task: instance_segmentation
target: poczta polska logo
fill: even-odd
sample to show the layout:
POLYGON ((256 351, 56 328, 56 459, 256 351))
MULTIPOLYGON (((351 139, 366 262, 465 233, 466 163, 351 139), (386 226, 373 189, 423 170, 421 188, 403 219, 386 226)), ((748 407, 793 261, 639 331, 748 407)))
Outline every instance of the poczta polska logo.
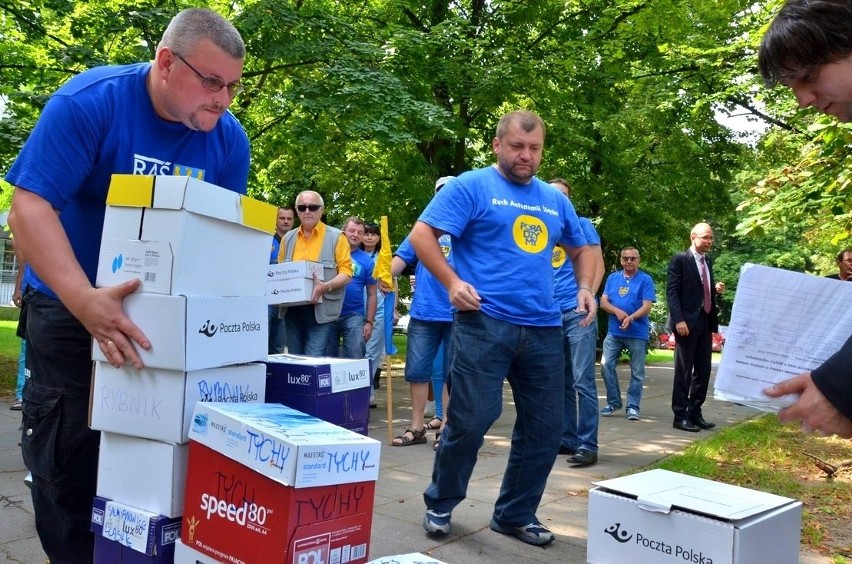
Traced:
POLYGON ((261 330, 261 324, 255 321, 246 321, 230 323, 221 322, 217 324, 208 318, 197 332, 211 338, 218 333, 229 333, 256 332, 261 330))
POLYGON ((604 529, 604 532, 612 537, 613 539, 622 544, 629 543, 635 536, 635 544, 639 545, 645 549, 656 551, 670 556, 674 556, 678 559, 695 564, 713 564, 712 558, 703 554, 701 550, 688 549, 678 545, 673 546, 663 541, 646 538, 642 533, 633 534, 621 529, 621 523, 615 523, 604 529))

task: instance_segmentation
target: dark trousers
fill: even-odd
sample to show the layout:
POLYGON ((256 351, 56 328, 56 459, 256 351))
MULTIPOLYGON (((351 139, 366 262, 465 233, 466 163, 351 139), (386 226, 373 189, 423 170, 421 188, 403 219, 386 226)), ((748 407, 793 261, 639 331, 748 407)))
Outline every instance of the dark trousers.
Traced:
POLYGON ((26 361, 31 376, 24 391, 23 412, 22 451, 25 464, 33 476, 32 495, 36 527, 43 548, 52 564, 91 563, 93 556, 93 536, 90 530, 92 502, 95 495, 100 433, 88 428, 88 407, 91 371, 91 339, 88 333, 60 302, 38 292, 30 292, 24 304, 28 353, 26 361))
POLYGON ((676 420, 687 419, 693 420, 702 416, 701 409, 707 394, 711 369, 712 347, 712 332, 709 325, 708 316, 702 311, 696 328, 690 330, 689 335, 683 336, 675 333, 676 344, 675 355, 675 367, 672 396, 672 409, 676 420))

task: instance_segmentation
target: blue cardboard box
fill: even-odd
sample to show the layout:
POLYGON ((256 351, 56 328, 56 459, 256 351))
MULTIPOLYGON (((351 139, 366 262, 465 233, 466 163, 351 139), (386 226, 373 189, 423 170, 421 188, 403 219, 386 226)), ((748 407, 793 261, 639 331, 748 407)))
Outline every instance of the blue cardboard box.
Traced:
POLYGON ((365 359, 345 359, 326 357, 311 357, 283 354, 269 356, 267 362, 266 402, 282 404, 336 425, 341 425, 366 421, 369 416, 369 404, 370 388, 369 361, 365 359))
POLYGON ((95 547, 94 560, 95 564, 163 564, 173 562, 176 539, 180 538, 182 517, 171 518, 142 510, 98 496, 94 498, 92 511, 91 530, 95 535, 95 547))

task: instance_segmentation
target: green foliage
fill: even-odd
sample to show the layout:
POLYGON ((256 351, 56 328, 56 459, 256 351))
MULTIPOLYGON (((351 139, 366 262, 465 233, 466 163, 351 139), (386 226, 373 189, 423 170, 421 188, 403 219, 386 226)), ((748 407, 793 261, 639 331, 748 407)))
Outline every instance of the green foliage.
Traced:
MULTIPOLYGON (((850 130, 825 123, 796 112, 792 97, 784 89, 762 90, 754 70, 755 49, 763 27, 779 4, 777 0, 756 4, 740 0, 659 1, 607 0, 502 0, 491 2, 370 0, 363 2, 241 0, 208 4, 232 19, 246 39, 245 92, 231 105, 253 142, 249 194, 276 203, 291 203, 300 190, 315 189, 327 199, 327 222, 337 224, 349 215, 389 216, 393 241, 400 242, 431 197, 435 177, 491 164, 491 138, 499 115, 520 106, 536 110, 548 125, 547 147, 540 177, 567 177, 575 187, 574 202, 580 213, 592 218, 601 234, 606 265, 617 265, 618 249, 632 244, 642 251, 643 266, 662 285, 669 256, 687 246, 690 226, 708 220, 717 229, 718 267, 734 285, 739 266, 750 259, 804 271, 821 265, 814 255, 830 256, 849 240, 849 186, 843 158, 850 130), (758 143, 747 144, 716 121, 716 112, 745 111, 777 125, 758 143)), ((190 2, 31 0, 25 3, 0 2, 0 108, 0 170, 8 169, 51 92, 70 77, 91 66, 151 59, 168 18, 190 2)))

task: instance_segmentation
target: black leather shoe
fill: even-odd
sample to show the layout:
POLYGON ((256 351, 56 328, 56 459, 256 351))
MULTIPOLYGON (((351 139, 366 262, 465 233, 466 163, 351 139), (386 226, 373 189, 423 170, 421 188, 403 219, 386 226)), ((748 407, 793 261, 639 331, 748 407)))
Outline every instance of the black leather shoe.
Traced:
POLYGON ((673 424, 673 428, 684 431, 691 432, 699 432, 700 428, 696 425, 692 423, 689 419, 681 419, 679 420, 675 420, 673 424))
POLYGON ((574 467, 580 467, 593 465, 597 462, 598 458, 597 454, 585 449, 579 449, 576 453, 568 457, 567 463, 574 467))
POLYGON ((715 428, 717 424, 706 421, 702 416, 692 419, 692 423, 701 429, 707 430, 715 428))
POLYGON ((571 456, 576 454, 578 450, 574 449, 573 449, 560 445, 558 452, 558 455, 566 455, 571 456))

